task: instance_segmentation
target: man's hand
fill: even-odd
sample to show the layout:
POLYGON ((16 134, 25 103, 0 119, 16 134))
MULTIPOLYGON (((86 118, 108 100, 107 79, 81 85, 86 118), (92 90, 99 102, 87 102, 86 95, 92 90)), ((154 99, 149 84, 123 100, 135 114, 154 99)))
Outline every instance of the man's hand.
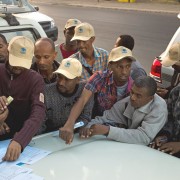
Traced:
POLYGON ((154 149, 157 149, 158 148, 165 143, 167 143, 168 139, 166 135, 161 135, 163 136, 157 136, 154 140, 154 141, 149 144, 149 148, 150 147, 154 149))
POLYGON ((4 112, 0 114, 0 124, 5 123, 3 122, 7 119, 9 112, 9 110, 7 109, 3 111, 4 112))
POLYGON ((5 123, 0 124, 0 135, 2 135, 10 132, 10 129, 8 125, 4 122, 5 123))
POLYGON ((157 90, 157 92, 156 93, 163 98, 165 97, 168 92, 168 90, 163 88, 158 87, 157 90))
POLYGON ((163 144, 159 149, 160 151, 171 154, 172 155, 177 153, 180 152, 180 142, 170 142, 163 144))
POLYGON ((2 160, 5 161, 14 161, 18 159, 21 153, 21 149, 22 151, 21 145, 17 142, 13 140, 12 140, 8 147, 5 155, 2 160))
POLYGON ((6 97, 5 96, 1 96, 0 99, 0 110, 3 111, 7 109, 8 102, 6 97))
POLYGON ((59 134, 60 138, 62 138, 66 143, 67 144, 71 144, 72 140, 73 142, 74 132, 74 127, 73 126, 71 127, 67 127, 65 126, 59 129, 60 130, 59 134))
POLYGON ((89 128, 82 128, 80 131, 80 137, 83 138, 88 138, 94 135, 104 135, 109 133, 109 126, 99 124, 95 124, 93 125, 89 128))

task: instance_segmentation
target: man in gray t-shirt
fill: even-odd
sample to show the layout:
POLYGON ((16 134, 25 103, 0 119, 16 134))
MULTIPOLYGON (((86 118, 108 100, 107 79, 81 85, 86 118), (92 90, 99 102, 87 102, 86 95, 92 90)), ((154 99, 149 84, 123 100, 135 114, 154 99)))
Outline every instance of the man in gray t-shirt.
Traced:
MULTIPOLYGON (((82 66, 80 62, 76 59, 74 58, 67 58, 62 61, 60 67, 53 73, 56 73, 58 78, 57 77, 57 82, 46 86, 45 93, 46 115, 46 119, 44 124, 45 128, 43 126, 43 132, 47 132, 57 130, 62 127, 63 127, 67 120, 70 113, 72 107, 79 97, 80 96, 85 84, 85 82, 80 82, 81 75, 82 71, 82 66)), ((90 121, 91 117, 92 110, 93 104, 93 98, 91 98, 91 99, 88 103, 84 108, 83 112, 81 114, 78 118, 77 121, 82 121, 86 122, 90 121)))

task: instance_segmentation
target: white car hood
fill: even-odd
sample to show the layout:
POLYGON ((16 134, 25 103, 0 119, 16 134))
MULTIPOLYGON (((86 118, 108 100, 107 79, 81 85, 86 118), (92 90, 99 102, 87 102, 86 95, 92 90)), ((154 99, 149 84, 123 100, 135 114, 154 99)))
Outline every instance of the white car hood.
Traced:
POLYGON ((53 19, 46 15, 39 12, 31 12, 27 13, 23 13, 15 14, 15 16, 25 18, 32 19, 38 22, 48 21, 52 21, 53 19))

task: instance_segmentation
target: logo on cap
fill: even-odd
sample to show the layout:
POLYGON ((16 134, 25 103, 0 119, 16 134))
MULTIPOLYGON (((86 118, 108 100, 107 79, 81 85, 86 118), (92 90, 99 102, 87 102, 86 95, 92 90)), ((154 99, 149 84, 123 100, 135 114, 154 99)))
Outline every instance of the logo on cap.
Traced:
POLYGON ((76 20, 74 20, 74 24, 78 24, 78 21, 76 20))
POLYGON ((81 33, 83 32, 83 28, 79 27, 81 28, 78 29, 80 34, 81 33))
POLYGON ((26 48, 22 47, 20 50, 21 55, 22 54, 26 54, 26 48))
POLYGON ((122 53, 126 54, 127 52, 127 50, 123 48, 122 51, 122 53))
POLYGON ((67 64, 63 65, 68 68, 70 67, 71 63, 69 61, 65 63, 67 64))

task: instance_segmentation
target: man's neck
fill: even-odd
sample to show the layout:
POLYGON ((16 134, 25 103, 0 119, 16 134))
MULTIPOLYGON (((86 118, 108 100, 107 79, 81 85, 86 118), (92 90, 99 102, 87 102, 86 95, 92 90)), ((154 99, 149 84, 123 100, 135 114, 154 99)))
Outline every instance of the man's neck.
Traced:
POLYGON ((93 48, 92 50, 85 54, 82 54, 86 61, 90 66, 94 66, 93 65, 95 61, 94 52, 93 48))
POLYGON ((42 76, 42 77, 47 79, 50 80, 51 80, 51 79, 53 76, 53 70, 54 72, 53 68, 53 66, 51 69, 45 70, 39 70, 39 72, 42 76))

